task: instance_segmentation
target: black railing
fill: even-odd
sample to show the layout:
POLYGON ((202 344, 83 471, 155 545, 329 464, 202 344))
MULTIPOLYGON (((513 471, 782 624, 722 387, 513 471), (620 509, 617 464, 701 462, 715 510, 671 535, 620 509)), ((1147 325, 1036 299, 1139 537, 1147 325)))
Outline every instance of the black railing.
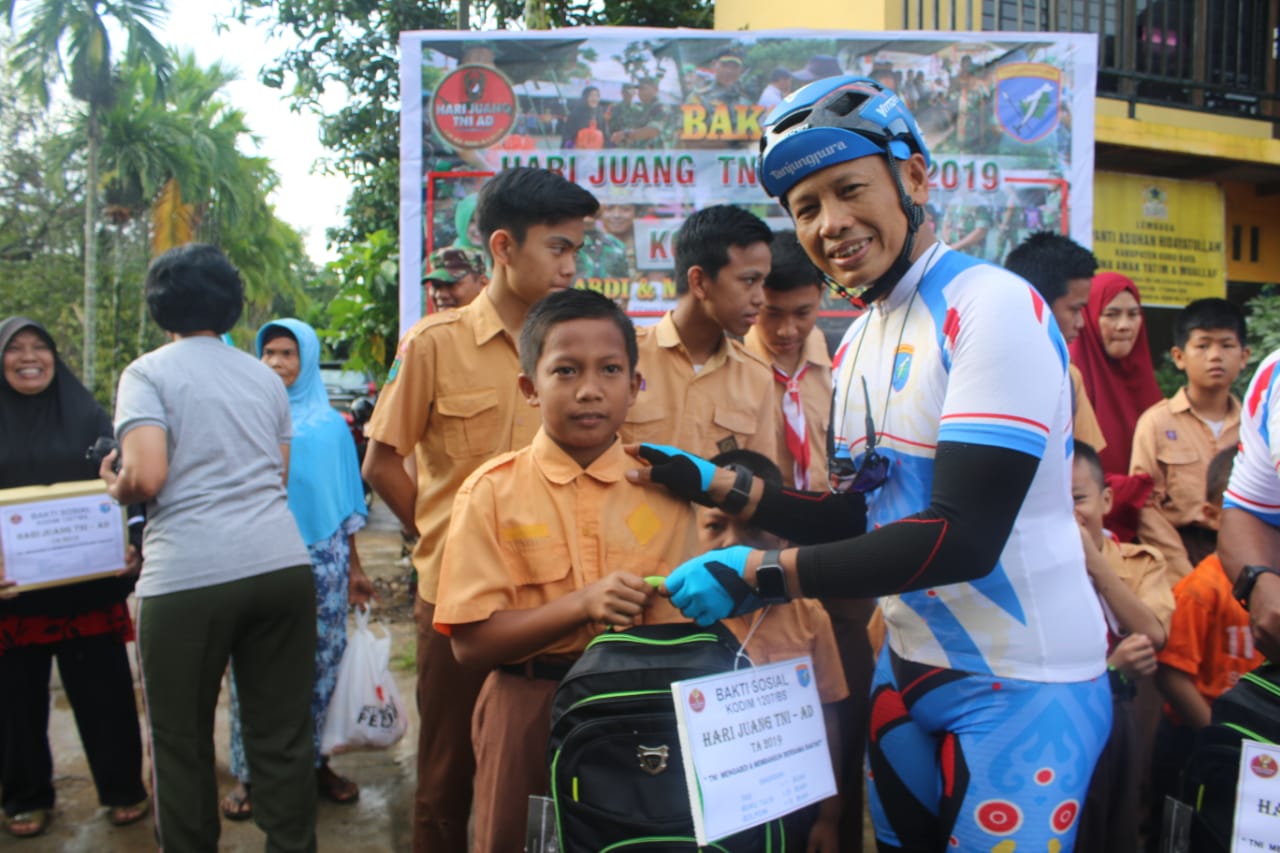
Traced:
POLYGON ((974 21, 977 0, 902 0, 903 23, 907 29, 934 29, 1039 32, 1086 32, 1099 34, 1098 93, 1127 100, 1132 108, 1139 103, 1166 105, 1280 122, 1280 97, 1277 93, 1277 42, 1280 38, 1277 0, 980 0, 980 21, 974 21))

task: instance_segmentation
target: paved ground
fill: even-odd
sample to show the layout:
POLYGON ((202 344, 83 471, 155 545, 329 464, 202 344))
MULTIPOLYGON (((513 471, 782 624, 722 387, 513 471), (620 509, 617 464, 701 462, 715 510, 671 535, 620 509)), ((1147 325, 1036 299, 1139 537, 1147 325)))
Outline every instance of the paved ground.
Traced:
MULTIPOLYGON (((361 797, 355 805, 341 806, 322 801, 318 813, 319 851, 349 851, 353 853, 379 853, 411 849, 411 816, 418 720, 414 703, 414 632, 408 570, 397 565, 400 549, 399 526, 381 503, 374 503, 370 525, 356 537, 365 569, 380 590, 380 604, 374 615, 392 631, 392 667, 410 716, 408 734, 391 750, 336 756, 331 763, 336 770, 361 785, 361 797)), ((50 734, 55 760, 55 785, 59 802, 49 831, 41 838, 19 841, 0 830, 0 850, 27 853, 131 853, 156 849, 150 817, 128 828, 110 827, 97 800, 71 712, 57 679, 55 666, 50 734)), ((265 837, 252 821, 238 823, 223 820, 220 851, 262 851, 265 837)), ((228 691, 222 691, 215 730, 219 790, 225 793, 235 785, 229 771, 227 708, 228 691)), ((864 850, 875 849, 867 820, 864 850)))
MULTIPOLYGON (((408 586, 408 570, 398 566, 400 539, 397 525, 382 505, 376 503, 369 528, 357 535, 366 571, 380 588, 381 607, 375 612, 392 631, 392 664, 411 719, 407 736, 391 750, 336 756, 331 762, 336 770, 361 785, 361 797, 356 805, 340 806, 322 801, 318 812, 319 850, 377 853, 410 849, 411 841, 410 819, 414 779, 414 754, 418 722, 413 700, 413 669, 414 635, 408 586)), ((55 784, 58 800, 54 819, 47 834, 37 839, 19 841, 0 831, 0 849, 36 853, 68 852, 123 853, 152 850, 156 847, 150 818, 125 829, 110 827, 99 805, 69 706, 55 677, 50 735, 55 761, 55 784)), ((223 820, 220 851, 261 851, 265 835, 251 822, 235 823, 223 820)), ((227 690, 220 697, 216 730, 217 766, 220 792, 230 790, 234 782, 229 772, 227 690)))

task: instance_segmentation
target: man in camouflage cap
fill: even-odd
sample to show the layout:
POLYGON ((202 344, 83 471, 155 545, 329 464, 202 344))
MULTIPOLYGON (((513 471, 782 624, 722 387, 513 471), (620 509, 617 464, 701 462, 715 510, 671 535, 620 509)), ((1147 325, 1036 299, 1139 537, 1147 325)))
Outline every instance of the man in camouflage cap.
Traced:
POLYGON ((454 245, 435 250, 428 256, 423 276, 423 284, 428 290, 433 309, 459 308, 468 304, 478 296, 488 282, 483 253, 478 249, 461 247, 454 245))

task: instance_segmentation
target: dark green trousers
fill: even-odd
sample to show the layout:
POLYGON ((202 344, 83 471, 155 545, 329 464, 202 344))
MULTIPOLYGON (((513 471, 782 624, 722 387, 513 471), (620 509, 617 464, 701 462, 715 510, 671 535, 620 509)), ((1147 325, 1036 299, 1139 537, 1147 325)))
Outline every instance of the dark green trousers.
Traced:
POLYGON ((267 836, 266 850, 275 853, 315 851, 316 788, 310 703, 316 639, 316 604, 310 565, 300 565, 220 585, 140 599, 138 609, 138 641, 152 748, 157 832, 164 853, 216 853, 220 829, 214 758, 214 720, 221 679, 232 659, 240 701, 246 754, 253 783, 253 817, 267 836))

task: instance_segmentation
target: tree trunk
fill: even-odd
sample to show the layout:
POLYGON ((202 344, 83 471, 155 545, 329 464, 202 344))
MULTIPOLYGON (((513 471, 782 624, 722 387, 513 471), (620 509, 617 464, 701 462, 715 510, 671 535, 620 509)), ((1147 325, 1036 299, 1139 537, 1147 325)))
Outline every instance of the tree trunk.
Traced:
POLYGON ((459 0, 459 4, 456 21, 456 29, 461 30, 469 30, 470 4, 470 0, 459 0))
POLYGON ((96 316, 97 242, 96 238, 97 222, 98 155, 99 139, 98 116, 96 107, 91 100, 88 105, 89 111, 88 136, 88 154, 85 209, 84 258, 84 317, 82 381, 92 394, 95 390, 96 346, 96 316))

